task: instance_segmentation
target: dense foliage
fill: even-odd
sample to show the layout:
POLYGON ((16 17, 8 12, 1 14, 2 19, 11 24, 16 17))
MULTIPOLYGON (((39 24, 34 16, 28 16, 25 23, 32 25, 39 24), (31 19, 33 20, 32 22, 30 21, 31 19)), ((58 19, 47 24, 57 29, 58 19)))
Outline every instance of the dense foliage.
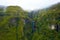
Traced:
POLYGON ((30 12, 26 11, 24 11, 21 7, 17 6, 9 6, 5 8, 3 7, 2 9, 0 6, 0 40, 60 40, 60 3, 59 3, 57 4, 56 4, 48 8, 43 9, 39 10, 35 10, 30 12), (52 27, 53 24, 53 29, 52 27))

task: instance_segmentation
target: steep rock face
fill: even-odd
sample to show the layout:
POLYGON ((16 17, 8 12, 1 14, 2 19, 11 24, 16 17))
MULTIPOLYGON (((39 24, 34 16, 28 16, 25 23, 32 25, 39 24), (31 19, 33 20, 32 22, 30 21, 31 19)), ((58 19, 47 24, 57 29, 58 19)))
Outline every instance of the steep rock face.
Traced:
POLYGON ((50 9, 60 9, 60 3, 58 3, 56 4, 51 6, 50 9))
MULTIPOLYGON (((26 36, 28 37, 28 39, 30 38, 31 39, 31 37, 32 37, 32 40, 37 40, 38 39, 38 40, 52 40, 53 39, 53 40, 59 40, 60 38, 58 38, 60 36, 59 33, 60 33, 60 3, 51 6, 51 7, 45 9, 39 10, 36 11, 34 10, 34 11, 28 13, 29 14, 28 17, 33 20, 30 22, 29 23, 32 23, 32 21, 35 21, 36 24, 34 26, 36 25, 36 28, 37 30, 34 31, 34 34, 31 33, 31 31, 28 31, 29 29, 27 31, 26 36), (29 34, 29 37, 27 36, 27 34, 29 34), (30 36, 32 34, 33 35, 33 37, 32 36, 30 36), (57 36, 56 38, 55 36, 57 36), (36 21, 36 20, 38 20, 36 21), (37 38, 37 37, 39 37, 37 38), (41 37, 41 38, 40 38, 41 37)), ((29 24, 30 26, 31 24, 29 24)), ((26 27, 28 26, 26 25, 26 27)), ((31 27, 33 27, 33 25, 31 27)), ((32 29, 32 28, 29 28, 32 29)), ((29 21, 29 20, 28 20, 29 21)), ((28 23, 27 24, 28 24, 28 23)))
MULTIPOLYGON (((6 7, 6 11, 5 12, 3 12, 5 15, 3 16, 3 20, 0 22, 0 28, 2 28, 2 29, 0 29, 0 33, 2 34, 0 35, 0 40, 4 40, 5 39, 5 40, 17 40, 18 39, 18 40, 21 40, 24 34, 23 34, 24 21, 23 20, 25 20, 23 19, 25 16, 24 16, 24 11, 19 6, 8 6, 8 7, 6 7), (4 30, 9 30, 4 32, 4 30), (3 28, 4 27, 4 28, 3 28), (3 33, 2 33, 3 32, 3 33), (18 37, 18 38, 17 38, 18 37)), ((2 13, 1 14, 2 14, 2 13)), ((2 18, 2 17, 1 17, 2 18)))
POLYGON ((52 6, 46 9, 38 10, 34 10, 30 12, 29 13, 24 11, 24 10, 17 6, 9 6, 7 7, 5 12, 1 13, 1 14, 0 18, 1 16, 0 20, 5 13, 7 15, 9 16, 4 16, 1 22, 0 23, 0 32, 1 36, 0 34, 0 40, 60 40, 59 36, 60 38, 60 3, 57 4, 52 6), (26 15, 26 13, 27 13, 27 14, 26 15), (52 29, 53 29, 53 30, 52 31, 52 29), (4 13, 4 14, 3 14, 3 13, 4 13))
POLYGON ((44 9, 37 13, 40 13, 38 14, 39 16, 38 17, 36 16, 38 18, 36 24, 37 22, 36 26, 37 24, 37 32, 35 33, 34 34, 33 40, 35 39, 38 40, 36 39, 41 40, 53 40, 51 39, 55 40, 59 40, 60 38, 57 37, 60 37, 60 33, 59 35, 60 31, 60 3, 53 5, 50 7, 46 9, 44 9), (39 38, 36 38, 36 36, 39 37, 39 38), (42 38, 40 38, 40 37, 41 37, 42 38), (43 39, 43 37, 44 37, 44 38, 43 39))
POLYGON ((4 10, 5 6, 1 5, 0 6, 0 23, 2 21, 4 16, 5 16, 4 10))
POLYGON ((59 3, 57 4, 56 4, 49 8, 50 11, 51 9, 51 14, 50 12, 51 18, 54 18, 52 20, 56 21, 55 22, 55 27, 56 31, 59 31, 60 29, 60 3, 59 3))
POLYGON ((5 6, 1 5, 0 6, 0 12, 3 11, 4 11, 5 6))

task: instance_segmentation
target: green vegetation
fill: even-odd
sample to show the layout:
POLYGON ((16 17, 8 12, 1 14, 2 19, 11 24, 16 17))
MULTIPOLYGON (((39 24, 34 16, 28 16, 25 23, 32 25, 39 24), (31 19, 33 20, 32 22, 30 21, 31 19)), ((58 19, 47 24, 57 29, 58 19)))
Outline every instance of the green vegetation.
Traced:
POLYGON ((23 10, 21 7, 17 6, 10 6, 6 7, 5 11, 4 8, 0 8, 0 40, 60 40, 60 3, 57 4, 51 6, 51 7, 43 9, 30 12, 23 10), (54 28, 52 28, 52 26, 53 24, 54 28))

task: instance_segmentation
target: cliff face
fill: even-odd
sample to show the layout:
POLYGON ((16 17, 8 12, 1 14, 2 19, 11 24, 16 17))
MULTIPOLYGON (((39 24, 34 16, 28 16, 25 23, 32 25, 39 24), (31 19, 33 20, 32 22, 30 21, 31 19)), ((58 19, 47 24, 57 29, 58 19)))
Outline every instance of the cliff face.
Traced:
POLYGON ((30 12, 27 12, 23 10, 23 9, 18 6, 9 6, 5 9, 7 10, 3 12, 4 8, 5 7, 0 6, 0 40, 59 40, 60 38, 59 39, 60 35, 60 3, 53 5, 50 7, 45 9, 39 10, 34 10, 30 12), (52 31, 52 29, 53 29, 53 30, 52 31))

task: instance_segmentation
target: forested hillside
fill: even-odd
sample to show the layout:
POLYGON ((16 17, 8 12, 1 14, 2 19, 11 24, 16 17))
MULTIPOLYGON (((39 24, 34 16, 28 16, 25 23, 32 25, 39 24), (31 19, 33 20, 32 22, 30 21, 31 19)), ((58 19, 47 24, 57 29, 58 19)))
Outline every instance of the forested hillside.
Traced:
POLYGON ((50 6, 50 7, 39 10, 34 10, 30 12, 23 10, 21 7, 17 6, 10 6, 4 7, 6 6, 0 6, 0 40, 60 40, 60 3, 57 3, 57 4, 50 6))

